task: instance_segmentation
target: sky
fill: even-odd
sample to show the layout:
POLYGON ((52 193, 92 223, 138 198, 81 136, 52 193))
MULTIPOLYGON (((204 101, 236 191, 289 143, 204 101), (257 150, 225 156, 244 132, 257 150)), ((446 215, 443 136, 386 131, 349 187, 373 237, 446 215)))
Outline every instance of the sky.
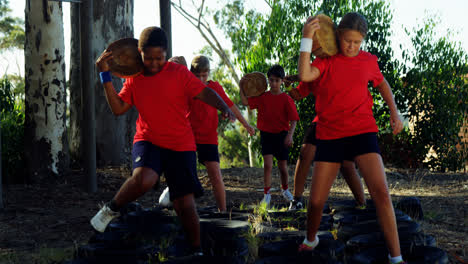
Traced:
MULTIPOLYGON (((451 40, 461 42, 463 49, 468 52, 468 19, 466 19, 466 14, 468 10, 468 1, 462 0, 388 0, 392 9, 394 10, 394 16, 392 28, 392 44, 397 57, 399 56, 399 44, 409 45, 409 38, 404 31, 403 27, 410 29, 421 23, 425 17, 430 17, 435 15, 440 17, 441 23, 437 26, 440 36, 444 36, 448 30, 454 33, 451 40)), ((184 56, 189 63, 201 48, 207 44, 194 27, 172 8, 172 31, 173 55, 184 56)), ((155 25, 159 27, 159 0, 135 0, 134 26, 135 38, 139 38, 139 33, 146 27, 155 25)), ((14 52, 5 52, 0 55, 0 74, 9 73, 7 74, 19 73, 24 77, 24 54, 21 50, 14 52)), ((69 12, 69 3, 63 3, 64 19, 65 48, 66 62, 69 63, 69 41, 70 37, 69 12)), ((12 10, 12 16, 24 18, 25 1, 21 0, 10 0, 10 7, 12 10)), ((264 1, 258 0, 246 0, 246 8, 254 8, 262 13, 268 9, 264 1)), ((222 32, 218 30, 213 26, 216 35, 225 48, 231 48, 230 43, 222 32)), ((219 1, 209 0, 206 3, 214 4, 215 7, 219 7, 219 1)), ((219 59, 213 58, 214 62, 219 59)), ((305 21, 298 21, 299 24, 305 21)), ((66 71, 68 73, 68 67, 66 71)))

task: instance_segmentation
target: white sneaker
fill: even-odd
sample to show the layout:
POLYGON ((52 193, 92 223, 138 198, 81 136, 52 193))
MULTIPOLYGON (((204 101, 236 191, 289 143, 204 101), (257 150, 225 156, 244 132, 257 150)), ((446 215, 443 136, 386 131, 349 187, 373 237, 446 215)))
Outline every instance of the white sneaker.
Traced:
POLYGON ((120 216, 120 212, 115 212, 110 209, 107 205, 104 205, 100 210, 91 220, 90 222, 94 229, 100 232, 104 232, 108 224, 114 219, 120 216))
POLYGON ((289 189, 285 189, 287 190, 282 190, 281 192, 283 197, 288 201, 286 202, 291 202, 294 198, 292 194, 290 193, 289 189))
POLYGON ((264 198, 262 199, 261 203, 265 203, 267 206, 268 207, 270 203, 271 199, 271 195, 269 192, 268 194, 264 194, 264 198))
POLYGON ((167 187, 160 196, 159 199, 159 204, 166 207, 171 206, 172 206, 172 201, 171 203, 170 198, 169 187, 167 187))

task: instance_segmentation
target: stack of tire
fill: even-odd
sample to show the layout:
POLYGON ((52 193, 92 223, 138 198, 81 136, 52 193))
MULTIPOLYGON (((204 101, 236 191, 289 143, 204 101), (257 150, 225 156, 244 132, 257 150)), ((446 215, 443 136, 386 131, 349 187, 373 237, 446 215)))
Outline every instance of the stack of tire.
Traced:
MULTIPOLYGON (((379 263, 387 263, 389 253, 385 244, 384 237, 377 220, 376 209, 372 202, 368 200, 368 205, 366 209, 356 209, 354 201, 343 201, 334 203, 330 206, 333 212, 333 223, 334 227, 337 231, 337 239, 346 244, 346 255, 347 263, 351 264, 364 263, 362 264, 379 263)), ((434 237, 423 233, 419 224, 412 219, 422 219, 422 211, 420 203, 413 203, 416 198, 410 198, 412 206, 405 206, 406 202, 404 199, 396 206, 395 213, 400 242, 401 251, 404 259, 410 264, 422 263, 429 264, 439 264, 448 263, 448 257, 445 251, 437 247, 434 237)))

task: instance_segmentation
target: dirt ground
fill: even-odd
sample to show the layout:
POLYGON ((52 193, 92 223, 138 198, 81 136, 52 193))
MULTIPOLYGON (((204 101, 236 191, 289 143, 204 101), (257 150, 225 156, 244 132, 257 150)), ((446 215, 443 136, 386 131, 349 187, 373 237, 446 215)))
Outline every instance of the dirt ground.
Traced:
MULTIPOLYGON (((81 171, 75 171, 69 175, 48 184, 3 186, 5 209, 0 212, 0 263, 59 263, 63 260, 72 258, 74 250, 80 245, 86 244, 93 233, 89 220, 99 210, 99 205, 111 199, 130 172, 126 168, 107 167, 98 169, 98 193, 86 193, 82 186, 85 177, 81 171)), ((435 237, 439 247, 449 252, 450 263, 468 263, 468 257, 468 174, 438 174, 425 171, 409 171, 393 169, 387 169, 387 178, 393 201, 396 202, 404 197, 415 196, 421 199, 424 213, 424 220, 419 221, 425 233, 435 237)), ((233 168, 223 170, 228 207, 255 204, 262 198, 263 176, 263 168, 233 168)), ((342 178, 338 177, 331 191, 329 201, 351 199, 352 195, 342 178)), ((205 188, 205 195, 196 201, 199 207, 215 205, 206 171, 200 170, 199 176, 205 188)), ((143 206, 150 207, 156 202, 165 185, 164 180, 158 190, 149 192, 138 200, 143 206)), ((279 194, 280 182, 278 172, 273 171, 273 203, 284 204, 279 194)), ((291 166, 289 185, 293 186, 293 166, 291 166)))

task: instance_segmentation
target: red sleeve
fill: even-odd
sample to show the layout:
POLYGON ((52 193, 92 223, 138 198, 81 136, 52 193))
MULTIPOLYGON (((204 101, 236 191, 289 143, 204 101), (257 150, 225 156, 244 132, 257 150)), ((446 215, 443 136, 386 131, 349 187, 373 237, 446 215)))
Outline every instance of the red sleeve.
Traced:
MULTIPOLYGON (((185 84, 185 88, 186 94, 187 94, 192 98, 198 95, 205 87, 206 89, 206 85, 202 82, 191 72, 186 67, 182 65, 177 64, 175 65, 179 68, 177 69, 180 73, 180 77, 184 84, 185 84)), ((171 63, 173 62, 169 62, 167 63, 171 63)))
POLYGON ((311 64, 311 66, 313 66, 317 68, 320 72, 320 75, 324 74, 323 73, 327 68, 329 64, 327 59, 325 58, 316 58, 311 64))
POLYGON ((297 111, 296 106, 293 100, 290 96, 286 94, 287 98, 288 112, 288 120, 291 121, 297 121, 299 120, 299 116, 297 111))
POLYGON ((300 82, 298 86, 296 88, 302 97, 306 97, 307 96, 312 92, 315 85, 315 82, 309 82, 303 83, 305 82, 300 82))
POLYGON ((130 105, 134 105, 133 100, 132 92, 134 88, 134 82, 133 78, 126 78, 122 88, 118 95, 123 101, 130 105))
POLYGON ((373 55, 371 55, 372 57, 371 61, 372 60, 369 71, 370 73, 370 80, 373 84, 374 87, 378 86, 384 79, 383 75, 382 74, 378 65, 378 60, 377 56, 373 55))
POLYGON ((223 88, 218 82, 210 81, 208 85, 208 87, 213 89, 219 95, 229 108, 231 108, 234 104, 229 98, 226 94, 223 88))
POLYGON ((257 97, 249 97, 248 100, 248 104, 251 110, 252 109, 257 109, 259 106, 260 100, 260 96, 255 96, 257 97))

